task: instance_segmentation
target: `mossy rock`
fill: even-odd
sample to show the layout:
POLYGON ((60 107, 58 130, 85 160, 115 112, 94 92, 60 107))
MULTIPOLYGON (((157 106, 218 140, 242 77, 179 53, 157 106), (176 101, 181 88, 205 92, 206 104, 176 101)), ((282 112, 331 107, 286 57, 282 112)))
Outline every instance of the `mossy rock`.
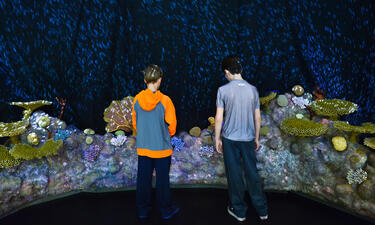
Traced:
POLYGON ((261 127, 260 130, 260 135, 263 136, 268 136, 266 135, 270 132, 270 128, 267 126, 263 126, 265 127, 261 127))
POLYGON ((370 200, 375 198, 375 194, 374 190, 375 188, 374 184, 371 180, 367 180, 358 186, 358 193, 361 198, 365 200, 370 200))

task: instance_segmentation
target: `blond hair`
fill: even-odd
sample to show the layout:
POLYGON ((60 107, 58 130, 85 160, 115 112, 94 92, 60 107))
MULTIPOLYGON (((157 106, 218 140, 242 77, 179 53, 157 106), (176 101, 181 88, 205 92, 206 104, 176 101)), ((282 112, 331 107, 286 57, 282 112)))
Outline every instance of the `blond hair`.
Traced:
POLYGON ((154 83, 160 78, 163 76, 163 72, 161 68, 156 65, 152 64, 149 64, 146 69, 141 72, 144 74, 144 79, 146 82, 147 83, 154 83))

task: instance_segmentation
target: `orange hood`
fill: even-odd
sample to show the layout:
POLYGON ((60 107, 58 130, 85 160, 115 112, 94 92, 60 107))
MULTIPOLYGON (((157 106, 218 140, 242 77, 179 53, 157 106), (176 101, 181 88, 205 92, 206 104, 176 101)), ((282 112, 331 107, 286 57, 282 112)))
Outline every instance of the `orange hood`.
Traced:
POLYGON ((146 111, 150 111, 154 109, 159 102, 161 101, 163 94, 159 91, 158 91, 154 93, 149 89, 148 89, 141 91, 138 95, 138 102, 141 108, 146 111))

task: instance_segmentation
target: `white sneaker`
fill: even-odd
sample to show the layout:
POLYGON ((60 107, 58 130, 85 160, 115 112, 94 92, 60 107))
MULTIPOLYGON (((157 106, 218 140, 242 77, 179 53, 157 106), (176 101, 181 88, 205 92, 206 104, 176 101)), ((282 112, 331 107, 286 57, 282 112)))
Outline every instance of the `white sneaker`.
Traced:
POLYGON ((268 219, 268 215, 264 216, 260 216, 260 219, 263 220, 263 221, 268 219))
POLYGON ((241 222, 246 220, 246 217, 239 217, 233 212, 233 208, 230 208, 228 205, 227 208, 228 213, 236 219, 241 222))

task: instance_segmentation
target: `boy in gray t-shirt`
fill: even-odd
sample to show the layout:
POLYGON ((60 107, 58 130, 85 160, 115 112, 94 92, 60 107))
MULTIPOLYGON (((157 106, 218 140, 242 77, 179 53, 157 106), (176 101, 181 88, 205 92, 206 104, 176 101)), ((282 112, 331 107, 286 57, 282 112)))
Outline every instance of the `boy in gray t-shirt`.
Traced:
POLYGON ((217 110, 215 118, 215 132, 216 150, 220 153, 224 153, 224 160, 228 184, 228 189, 230 204, 227 208, 228 213, 239 221, 244 221, 246 218, 247 205, 244 199, 244 186, 242 172, 242 161, 244 169, 246 184, 253 204, 262 221, 268 219, 266 199, 261 185, 260 178, 257 172, 255 151, 259 149, 259 132, 261 119, 259 97, 257 89, 242 78, 241 74, 242 68, 239 57, 232 55, 226 57, 222 62, 222 69, 229 83, 220 87, 217 94, 217 110), (224 115, 225 113, 224 124, 222 126, 224 115))

